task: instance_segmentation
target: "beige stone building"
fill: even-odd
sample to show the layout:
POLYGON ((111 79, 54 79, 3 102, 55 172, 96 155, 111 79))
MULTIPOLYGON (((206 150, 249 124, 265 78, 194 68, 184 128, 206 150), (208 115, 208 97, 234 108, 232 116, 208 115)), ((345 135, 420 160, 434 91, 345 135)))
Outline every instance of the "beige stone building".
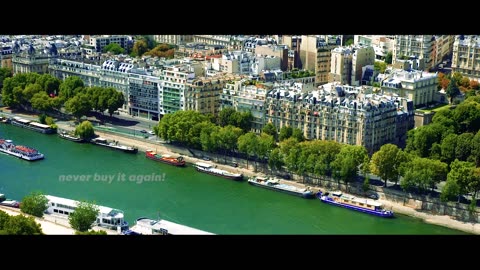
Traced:
POLYGON ((373 47, 375 54, 375 60, 379 61, 383 61, 389 52, 393 53, 393 49, 395 40, 395 36, 391 35, 354 35, 354 44, 356 45, 369 46, 373 47))
POLYGON ((285 45, 264 45, 262 46, 256 46, 255 50, 255 54, 257 55, 261 55, 272 56, 280 58, 280 69, 283 71, 287 71, 289 59, 288 58, 288 47, 285 45))
POLYGON ((232 81, 239 80, 241 77, 230 74, 219 74, 213 77, 198 77, 188 82, 185 87, 185 110, 193 110, 205 114, 211 114, 216 116, 219 113, 221 104, 220 99, 221 95, 224 90, 227 83, 232 81))
POLYGON ((437 91, 437 80, 438 74, 415 70, 409 70, 411 71, 396 69, 391 69, 389 74, 380 74, 377 78, 381 83, 381 91, 385 94, 395 95, 412 100, 413 104, 416 108, 422 107, 430 104, 435 101, 435 94, 437 91))
POLYGON ((386 95, 371 94, 373 88, 365 86, 354 87, 335 83, 329 83, 320 86, 317 90, 306 93, 301 93, 292 89, 276 88, 268 92, 265 104, 266 112, 265 123, 272 123, 279 131, 282 126, 288 126, 302 130, 304 135, 308 139, 333 140, 341 143, 353 145, 364 145, 371 154, 386 143, 405 144, 406 132, 414 126, 414 111, 412 102, 407 99, 386 95))
POLYGON ((329 77, 331 65, 331 52, 335 47, 340 46, 341 38, 337 36, 327 36, 309 35, 305 35, 301 37, 300 49, 300 53, 301 65, 303 69, 311 70, 315 72, 316 76, 315 83, 319 85, 327 83, 329 77))
POLYGON ((158 43, 162 43, 178 45, 187 43, 193 41, 193 35, 153 35, 153 39, 158 43))
POLYGON ((453 53, 451 66, 452 72, 458 72, 462 75, 474 80, 480 81, 480 39, 476 36, 456 36, 453 47, 453 53))
POLYGON ((395 44, 393 52, 393 63, 395 63, 397 59, 403 59, 415 57, 419 59, 423 59, 424 66, 420 66, 419 69, 428 70, 435 68, 445 58, 452 53, 453 47, 453 36, 449 35, 395 35, 395 44))
POLYGON ((252 85, 248 83, 252 82, 246 78, 240 79, 232 80, 225 85, 220 97, 220 110, 230 107, 240 112, 245 112, 250 111, 253 117, 251 130, 260 134, 265 124, 265 101, 267 92, 273 88, 273 84, 267 83, 252 85))
POLYGON ((329 78, 329 82, 339 82, 340 84, 344 84, 356 86, 361 85, 363 71, 363 67, 374 64, 375 60, 375 52, 372 46, 366 46, 354 45, 356 46, 342 47, 338 47, 332 50, 331 54, 331 69, 329 78))
POLYGON ((42 74, 48 73, 48 70, 50 59, 56 58, 56 56, 49 53, 46 53, 42 50, 38 50, 31 44, 28 50, 21 51, 13 54, 12 59, 12 65, 13 75, 20 73, 28 73, 33 72, 37 73, 42 74))

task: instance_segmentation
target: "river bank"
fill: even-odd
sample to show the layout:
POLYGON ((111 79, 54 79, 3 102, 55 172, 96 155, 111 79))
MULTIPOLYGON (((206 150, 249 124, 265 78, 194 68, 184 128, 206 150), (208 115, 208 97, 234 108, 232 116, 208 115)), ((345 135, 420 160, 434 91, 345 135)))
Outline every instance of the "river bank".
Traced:
MULTIPOLYGON (((406 215, 421 219, 428 223, 476 234, 480 234, 479 224, 475 224, 458 221, 448 216, 436 215, 415 210, 409 206, 405 206, 401 203, 395 203, 385 200, 380 201, 388 208, 392 208, 397 213, 406 215)), ((141 155, 143 155, 142 151, 149 149, 154 149, 162 154, 169 154, 173 156, 182 155, 188 163, 194 163, 198 161, 206 162, 203 159, 190 156, 188 150, 177 147, 167 144, 160 143, 155 141, 151 141, 126 137, 123 135, 118 135, 107 132, 95 131, 98 135, 111 140, 115 140, 122 144, 130 145, 134 145, 138 147, 141 155)), ((210 161, 213 163, 219 168, 234 172, 239 172, 248 177, 259 174, 253 170, 251 164, 248 169, 244 166, 235 167, 210 161)), ((304 187, 307 186, 298 182, 281 180, 289 184, 304 187)), ((65 126, 62 125, 58 128, 73 130, 73 126, 65 126)), ((320 188, 317 186, 309 186, 315 191, 320 188)))
MULTIPOLYGON (((400 203, 397 203, 385 200, 378 200, 388 208, 390 208, 396 213, 402 214, 421 219, 428 223, 446 227, 474 234, 480 234, 480 224, 474 223, 463 222, 444 215, 436 215, 424 212, 421 212, 400 203)), ((140 152, 149 149, 156 149, 160 154, 177 155, 183 155, 185 159, 188 163, 194 163, 200 161, 205 162, 204 160, 184 155, 184 153, 180 153, 175 151, 166 144, 149 143, 144 141, 140 141, 112 134, 96 131, 97 134, 103 137, 111 140, 115 140, 121 143, 129 145, 134 145, 138 147, 140 152)), ((252 168, 239 167, 235 167, 223 164, 216 164, 217 168, 224 169, 233 172, 241 173, 246 177, 254 176, 258 174, 252 168)), ((279 181, 287 184, 305 188, 308 187, 315 192, 321 189, 317 186, 307 185, 293 181, 281 180, 279 181)), ((208 162, 215 163, 212 160, 208 162)))
MULTIPOLYGON (((45 235, 75 235, 75 231, 69 224, 68 220, 64 218, 45 214, 42 218, 34 217, 35 221, 40 225, 42 230, 45 235)), ((26 216, 30 216, 23 213, 18 209, 0 205, 0 211, 3 211, 12 216, 15 216, 21 214, 26 216)), ((118 235, 119 233, 115 231, 102 228, 96 226, 91 229, 98 231, 98 230, 102 230, 106 231, 108 235, 118 235)))

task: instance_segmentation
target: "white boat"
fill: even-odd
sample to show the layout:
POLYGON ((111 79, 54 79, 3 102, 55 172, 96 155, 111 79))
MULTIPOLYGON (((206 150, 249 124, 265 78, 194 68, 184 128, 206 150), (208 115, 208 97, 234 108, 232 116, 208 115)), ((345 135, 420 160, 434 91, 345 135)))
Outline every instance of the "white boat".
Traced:
POLYGON ((132 226, 129 230, 137 234, 146 235, 215 235, 212 233, 208 232, 169 221, 163 219, 157 220, 142 217, 137 219, 134 226, 132 226))
POLYGON ((20 202, 16 201, 18 200, 7 199, 5 195, 4 194, 0 194, 0 205, 5 206, 16 208, 19 208, 20 206, 20 202))
POLYGON ((53 128, 48 125, 39 123, 39 122, 29 120, 16 116, 11 119, 10 123, 13 125, 25 128, 46 134, 51 134, 56 133, 56 129, 53 128))
MULTIPOLYGON (((115 230, 121 229, 122 231, 128 229, 128 222, 124 220, 124 215, 123 211, 109 207, 96 205, 99 209, 99 213, 93 225, 115 230)), ((74 211, 80 202, 73 200, 50 195, 44 195, 48 200, 48 207, 45 211, 45 213, 60 216, 66 218, 74 211)))
POLYGON ((306 188, 300 188, 295 186, 282 183, 277 179, 273 178, 268 178, 257 176, 248 179, 248 183, 252 185, 272 190, 278 191, 289 194, 305 198, 314 198, 314 193, 310 189, 306 188))
POLYGON ((21 145, 15 145, 12 140, 4 139, 0 139, 0 152, 1 152, 29 161, 39 160, 44 158, 44 155, 33 148, 21 145))
POLYGON ((74 135, 66 131, 62 131, 58 133, 58 136, 61 138, 72 141, 81 143, 85 141, 80 137, 74 135))
POLYGON ((359 198, 348 194, 344 194, 340 191, 335 191, 331 192, 319 192, 315 195, 318 199, 325 203, 338 206, 345 208, 378 216, 390 218, 394 216, 394 212, 390 210, 385 209, 382 203, 367 199, 363 198, 359 198))
POLYGON ((201 162, 196 162, 195 165, 196 170, 202 172, 222 177, 229 179, 233 179, 234 180, 239 181, 243 180, 243 175, 239 173, 235 173, 229 172, 228 171, 215 168, 212 164, 201 162))
POLYGON ((94 144, 110 148, 123 151, 123 152, 132 153, 136 153, 138 152, 138 148, 124 145, 118 144, 118 142, 117 141, 111 142, 104 138, 99 137, 97 138, 91 139, 90 142, 94 144))

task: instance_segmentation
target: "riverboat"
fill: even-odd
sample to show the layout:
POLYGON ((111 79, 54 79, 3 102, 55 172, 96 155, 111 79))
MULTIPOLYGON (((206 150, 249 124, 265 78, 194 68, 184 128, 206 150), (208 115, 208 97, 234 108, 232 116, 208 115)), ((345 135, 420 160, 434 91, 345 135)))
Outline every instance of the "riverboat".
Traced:
POLYGON ((12 140, 6 139, 0 139, 0 152, 1 152, 29 161, 33 161, 37 160, 44 159, 44 154, 41 153, 37 150, 33 148, 21 145, 15 145, 12 140))
POLYGON ((242 181, 243 179, 243 174, 238 173, 234 173, 224 170, 216 168, 211 164, 202 162, 198 162, 194 164, 197 171, 221 177, 238 181, 242 181))
POLYGON ((355 197, 350 195, 346 195, 339 191, 335 191, 333 192, 324 192, 326 193, 318 192, 316 195, 316 197, 325 203, 342 207, 382 217, 387 217, 389 218, 394 216, 393 211, 384 209, 383 205, 379 202, 368 199, 355 197))
MULTIPOLYGON (((124 212, 120 210, 109 207, 97 205, 94 205, 99 211, 96 219, 94 223, 95 226, 103 227, 108 229, 117 230, 123 231, 129 229, 128 222, 124 218, 124 212)), ((73 212, 74 212, 80 202, 75 200, 60 197, 49 195, 44 195, 48 199, 47 208, 45 211, 46 214, 50 214, 66 218, 73 212)))
POLYGON ((174 157, 173 157, 169 155, 163 155, 159 154, 155 151, 151 150, 147 150, 145 156, 149 159, 159 162, 165 163, 171 165, 182 167, 186 165, 186 163, 183 157, 182 156, 174 157))
POLYGON ((296 196, 305 198, 310 199, 315 197, 313 192, 308 188, 300 188, 295 186, 282 183, 277 179, 273 178, 268 178, 259 176, 255 176, 248 179, 248 183, 254 186, 281 192, 296 196))

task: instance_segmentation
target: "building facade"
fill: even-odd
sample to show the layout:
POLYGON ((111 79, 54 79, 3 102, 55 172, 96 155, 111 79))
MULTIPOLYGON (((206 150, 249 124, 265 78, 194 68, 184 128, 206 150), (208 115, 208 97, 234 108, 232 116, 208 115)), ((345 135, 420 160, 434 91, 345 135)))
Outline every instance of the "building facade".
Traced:
POLYGON ((463 76, 467 77, 472 80, 480 81, 480 39, 476 36, 465 36, 461 35, 455 37, 453 48, 452 62, 451 67, 452 69, 452 73, 457 72, 463 76))
POLYGON ((423 107, 435 102, 435 94, 437 91, 438 80, 437 82, 438 74, 436 73, 432 73, 416 70, 394 70, 392 69, 390 74, 380 74, 377 78, 380 82, 381 86, 381 90, 384 94, 395 95, 411 100, 416 108, 423 107))
POLYGON ((317 86, 323 84, 327 83, 330 75, 331 63, 331 50, 337 47, 341 44, 341 36, 315 36, 305 35, 301 37, 300 50, 300 54, 301 66, 305 69, 310 70, 315 72, 316 76, 315 82, 317 86))
POLYGON ((153 38, 157 43, 162 43, 178 45, 179 45, 194 41, 193 40, 193 36, 191 35, 154 35, 153 38))
POLYGON ((412 102, 407 99, 384 95, 371 94, 373 88, 364 86, 355 87, 333 83, 328 83, 309 93, 302 93, 295 90, 277 88, 268 92, 265 104, 266 111, 265 122, 273 124, 278 130, 285 125, 302 130, 306 139, 332 140, 349 145, 362 145, 371 153, 378 150, 384 143, 401 143, 406 137, 406 131, 414 127, 414 110, 412 102))

